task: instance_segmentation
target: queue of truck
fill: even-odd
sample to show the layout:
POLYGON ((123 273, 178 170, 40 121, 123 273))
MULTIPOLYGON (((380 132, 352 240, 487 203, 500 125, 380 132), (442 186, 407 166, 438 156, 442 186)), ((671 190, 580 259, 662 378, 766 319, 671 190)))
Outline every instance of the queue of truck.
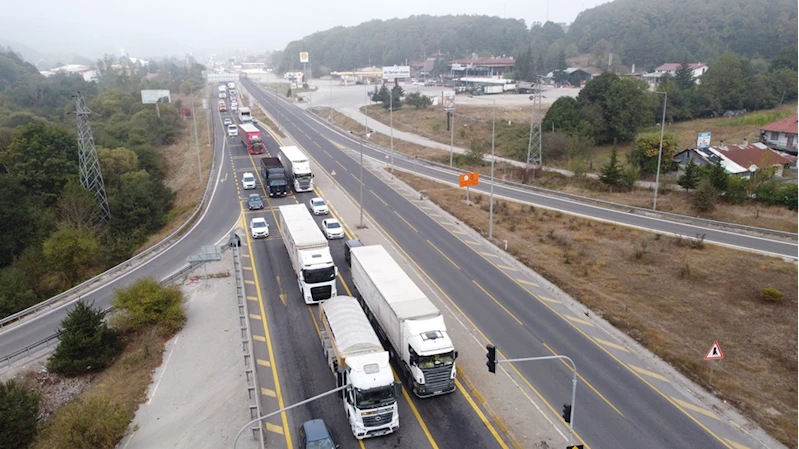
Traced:
MULTIPOLYGON (((351 267, 354 297, 338 295, 336 284, 339 272, 333 261, 328 241, 305 204, 279 206, 279 222, 284 244, 297 280, 297 285, 305 305, 319 304, 319 316, 322 327, 321 342, 337 387, 347 386, 339 393, 353 434, 358 439, 389 434, 399 429, 399 411, 397 401, 402 394, 401 383, 395 382, 389 361, 393 357, 414 394, 421 398, 455 392, 456 362, 458 354, 448 334, 441 312, 381 245, 365 246, 355 239, 346 243, 346 261, 351 267)), ((290 185, 294 192, 313 191, 313 175, 308 157, 296 146, 279 147, 277 157, 261 157, 261 172, 266 194, 270 197, 287 196, 290 185)), ((239 107, 238 135, 250 154, 263 154, 265 147, 260 132, 251 122, 250 109, 239 107)))

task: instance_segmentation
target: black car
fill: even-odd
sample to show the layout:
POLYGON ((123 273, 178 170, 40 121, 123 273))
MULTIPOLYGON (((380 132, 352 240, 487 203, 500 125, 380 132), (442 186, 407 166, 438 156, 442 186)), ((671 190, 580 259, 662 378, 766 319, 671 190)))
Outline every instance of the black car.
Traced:
POLYGON ((364 246, 362 242, 357 239, 352 240, 348 240, 345 244, 345 260, 351 268, 351 249, 353 248, 360 247, 364 246))
POLYGON ((335 443, 331 437, 324 421, 320 419, 315 419, 306 422, 301 426, 298 433, 299 445, 300 449, 336 449, 340 447, 335 443))
POLYGON ((248 206, 249 210, 256 210, 264 208, 264 204, 260 195, 256 193, 251 193, 248 198, 248 206))

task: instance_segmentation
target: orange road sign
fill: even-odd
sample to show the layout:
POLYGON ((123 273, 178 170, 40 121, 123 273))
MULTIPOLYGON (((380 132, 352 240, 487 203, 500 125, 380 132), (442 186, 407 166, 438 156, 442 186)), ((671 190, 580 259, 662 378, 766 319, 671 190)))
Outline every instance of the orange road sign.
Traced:
POLYGON ((460 180, 460 187, 467 187, 474 186, 478 185, 479 181, 479 173, 477 172, 462 174, 459 176, 460 180))

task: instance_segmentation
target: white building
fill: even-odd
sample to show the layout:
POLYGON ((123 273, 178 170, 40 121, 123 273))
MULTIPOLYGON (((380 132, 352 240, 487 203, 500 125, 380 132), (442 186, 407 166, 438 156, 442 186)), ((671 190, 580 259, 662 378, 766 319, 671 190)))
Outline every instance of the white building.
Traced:
POLYGON ((69 64, 46 71, 42 71, 40 72, 43 76, 48 77, 60 72, 62 73, 77 74, 81 75, 86 82, 97 81, 98 75, 98 70, 92 67, 74 64, 69 64))
MULTIPOLYGON (((667 74, 674 78, 682 64, 680 63, 666 63, 656 68, 654 72, 645 74, 641 78, 652 86, 659 85, 662 81, 662 77, 667 74)), ((700 84, 700 77, 708 70, 709 66, 704 63, 698 62, 696 63, 690 63, 689 66, 692 72, 692 76, 696 84, 700 84)))

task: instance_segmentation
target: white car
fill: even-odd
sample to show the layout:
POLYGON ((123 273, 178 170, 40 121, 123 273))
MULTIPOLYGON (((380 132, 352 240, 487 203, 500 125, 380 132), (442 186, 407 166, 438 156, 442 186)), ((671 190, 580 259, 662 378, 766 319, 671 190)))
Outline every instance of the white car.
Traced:
POLYGON ((264 218, 253 218, 250 224, 250 228, 251 234, 253 239, 261 238, 265 238, 269 236, 269 228, 268 224, 264 218))
POLYGON ((318 197, 314 197, 309 202, 309 208, 314 215, 327 215, 329 212, 328 207, 324 199, 318 197))
POLYGON ((344 238, 344 232, 343 228, 340 223, 337 219, 330 218, 322 221, 322 229, 328 239, 344 238))
POLYGON ((234 136, 238 136, 238 129, 237 125, 233 124, 231 124, 227 126, 227 128, 228 136, 232 137, 234 136))
POLYGON ((231 125, 233 123, 231 119, 229 118, 225 118, 223 121, 224 125, 231 125))
POLYGON ((242 186, 244 190, 255 189, 256 187, 256 180, 252 172, 245 172, 242 177, 242 186))

